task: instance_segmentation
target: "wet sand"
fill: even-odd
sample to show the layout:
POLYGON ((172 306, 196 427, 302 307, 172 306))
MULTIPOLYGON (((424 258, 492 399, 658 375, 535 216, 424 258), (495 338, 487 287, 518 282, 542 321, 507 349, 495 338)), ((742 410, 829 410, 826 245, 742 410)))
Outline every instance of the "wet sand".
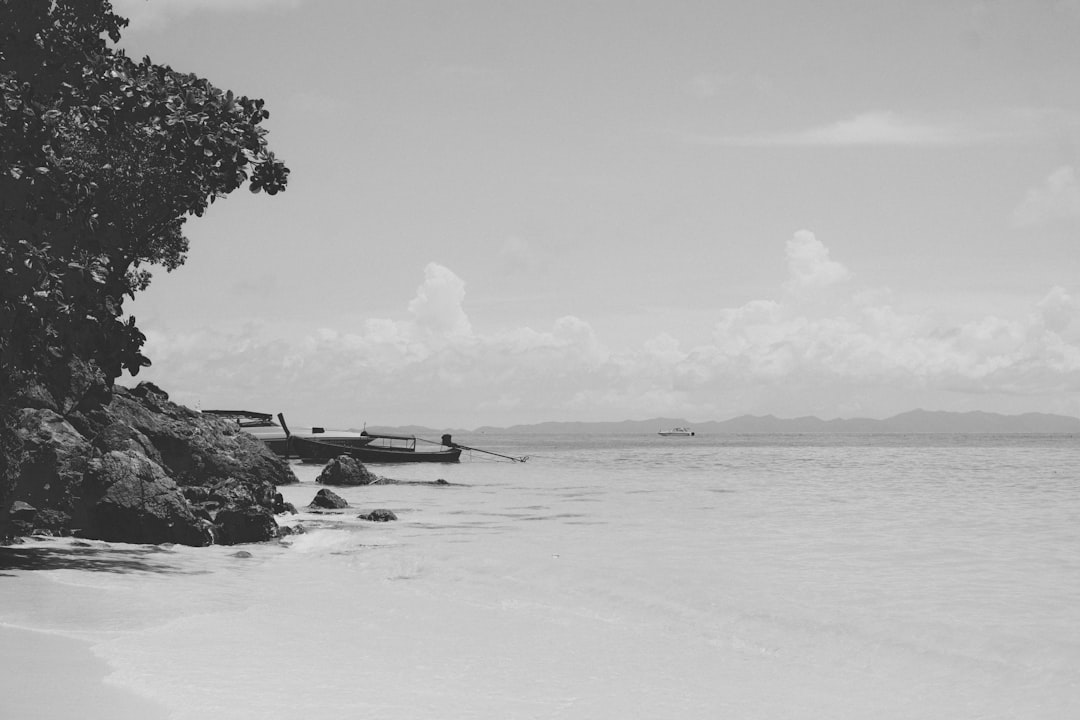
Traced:
POLYGON ((0 696, 3 700, 2 717, 23 720, 62 720, 68 718, 80 718, 84 720, 166 720, 169 716, 163 707, 105 681, 110 671, 107 663, 94 654, 90 643, 61 635, 32 631, 0 625, 0 696))

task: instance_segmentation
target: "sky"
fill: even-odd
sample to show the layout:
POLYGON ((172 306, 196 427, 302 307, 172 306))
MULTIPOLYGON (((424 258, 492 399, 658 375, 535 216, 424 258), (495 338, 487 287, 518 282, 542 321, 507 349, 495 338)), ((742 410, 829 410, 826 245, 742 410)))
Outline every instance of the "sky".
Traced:
POLYGON ((117 11, 132 20, 119 47, 267 103, 270 148, 292 169, 288 191, 275 197, 240 190, 185 225, 192 245, 186 265, 173 272, 158 271, 150 288, 125 306, 145 333, 152 366, 124 384, 150 379, 189 407, 259 410, 330 427, 413 424, 464 429, 546 421, 599 421, 669 417, 698 422, 752 415, 884 418, 910 409, 1080 414, 1080 0, 760 0, 719 2, 679 0, 113 0, 117 11))

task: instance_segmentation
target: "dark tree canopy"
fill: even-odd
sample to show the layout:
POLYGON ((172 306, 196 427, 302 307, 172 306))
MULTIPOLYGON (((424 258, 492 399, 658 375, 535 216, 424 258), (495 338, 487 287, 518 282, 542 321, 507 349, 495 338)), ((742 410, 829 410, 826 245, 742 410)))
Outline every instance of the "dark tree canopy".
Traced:
POLYGON ((72 363, 89 366, 109 384, 125 370, 134 374, 150 362, 141 352, 145 338, 133 319, 123 317, 122 302, 149 283, 149 265, 171 270, 183 264, 188 246, 181 229, 188 215, 202 215, 209 204, 247 183, 252 191, 275 194, 285 188, 289 170, 268 150, 261 122, 269 116, 262 101, 222 91, 208 81, 144 59, 137 63, 112 46, 128 22, 113 13, 109 0, 0 0, 0 409, 25 383, 40 383, 56 394, 70 388, 72 363))

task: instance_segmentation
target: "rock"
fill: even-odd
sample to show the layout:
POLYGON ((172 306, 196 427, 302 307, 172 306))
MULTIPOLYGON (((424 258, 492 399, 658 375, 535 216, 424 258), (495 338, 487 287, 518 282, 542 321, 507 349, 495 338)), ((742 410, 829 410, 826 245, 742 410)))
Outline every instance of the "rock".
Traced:
POLYGON ((58 408, 52 396, 46 388, 38 383, 32 383, 18 390, 13 399, 14 407, 41 409, 47 409, 58 412, 58 408))
POLYGON ((382 522, 395 521, 398 519, 395 513, 387 509, 376 509, 368 513, 359 515, 358 518, 361 519, 374 522, 382 522))
POLYGON ((243 559, 248 559, 253 557, 252 553, 242 550, 231 554, 231 556, 236 558, 243 559))
POLYGON ((29 388, 19 397, 24 406, 14 410, 13 447, 5 445, 0 467, 10 474, 11 482, 0 490, 7 507, 18 501, 38 509, 32 520, 25 510, 15 518, 0 508, 0 537, 41 532, 136 543, 174 542, 198 546, 215 542, 249 542, 273 539, 278 535, 274 512, 288 511, 277 492, 277 486, 297 482, 289 465, 249 434, 239 431, 235 424, 171 403, 166 392, 147 382, 134 389, 98 387, 98 378, 88 369, 74 365, 41 387, 29 388), (71 397, 56 394, 68 390, 71 397))
POLYGON ((63 365, 55 366, 42 378, 47 391, 54 400, 58 412, 66 417, 73 412, 91 409, 108 403, 112 396, 112 384, 97 364, 73 356, 63 365))
POLYGON ((264 541, 278 536, 278 527, 271 511, 266 508, 254 506, 239 508, 230 508, 217 512, 215 519, 215 525, 218 532, 218 541, 224 544, 238 544, 264 541))
POLYGON ((153 396, 160 401, 168 401, 169 397, 168 393, 152 382, 142 382, 135 388, 131 390, 131 394, 137 397, 144 398, 153 396))
POLYGON ((77 528, 85 518, 85 505, 81 502, 83 481, 94 453, 92 446, 74 427, 56 412, 45 408, 24 408, 18 412, 16 431, 24 455, 16 469, 14 487, 10 496, 11 501, 23 501, 40 510, 53 509, 72 517, 77 528))
POLYGON ((66 536, 71 534, 71 517, 67 513, 53 509, 45 509, 38 512, 34 522, 34 531, 47 533, 54 536, 66 536))
POLYGON ((130 451, 114 451, 91 461, 86 488, 90 493, 83 536, 107 541, 152 544, 172 542, 188 545, 210 545, 214 539, 213 530, 206 521, 196 516, 180 489, 161 467, 143 455, 130 451))
POLYGON ((13 521, 26 522, 32 523, 38 512, 36 508, 26 502, 20 501, 16 501, 12 505, 8 512, 10 517, 13 521))
POLYGON ((95 445, 105 452, 115 450, 130 450, 147 455, 151 459, 163 466, 165 465, 164 459, 150 440, 144 435, 126 423, 119 421, 113 421, 95 433, 95 445))
POLYGON ((15 501, 7 512, 9 524, 18 535, 29 535, 33 534, 35 521, 39 512, 34 506, 22 501, 15 501))
POLYGON ((316 480, 317 483, 329 485, 367 485, 380 482, 381 478, 374 474, 356 459, 346 455, 342 455, 329 461, 322 470, 316 480))
POLYGON ((276 515, 283 514, 297 514, 297 511, 294 505, 285 501, 281 493, 277 493, 274 497, 272 508, 273 513, 276 515))
POLYGON ((286 462, 266 449, 263 443, 249 434, 238 430, 235 424, 216 417, 201 414, 168 401, 166 395, 147 382, 129 392, 118 388, 108 408, 109 419, 126 425, 147 439, 161 456, 162 464, 180 485, 212 485, 226 480, 235 485, 245 485, 255 490, 260 502, 269 505, 277 485, 291 484, 298 481, 286 462))
POLYGON ((347 508, 349 503, 335 493, 328 489, 324 488, 318 491, 309 505, 308 508, 338 509, 347 508))

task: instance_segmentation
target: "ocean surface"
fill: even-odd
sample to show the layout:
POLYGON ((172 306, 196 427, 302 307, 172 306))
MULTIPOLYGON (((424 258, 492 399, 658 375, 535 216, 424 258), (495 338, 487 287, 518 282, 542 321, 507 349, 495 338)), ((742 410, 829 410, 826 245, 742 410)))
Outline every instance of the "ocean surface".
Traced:
MULTIPOLYGON (((294 515, 307 531, 278 543, 200 549, 44 540, 8 548, 0 567, 0 626, 80 638, 109 666, 108 684, 137 693, 174 719, 372 717, 398 719, 628 718, 1062 720, 1080 717, 1080 437, 1046 435, 762 435, 695 437, 461 435, 463 444, 531 458, 521 465, 474 453, 458 465, 372 466, 403 484, 333 489, 352 505, 344 513, 294 515), (400 521, 370 524, 356 515, 379 507, 394 510, 400 521)), ((281 490, 300 509, 315 495, 318 466, 295 465, 301 483, 281 490)))

